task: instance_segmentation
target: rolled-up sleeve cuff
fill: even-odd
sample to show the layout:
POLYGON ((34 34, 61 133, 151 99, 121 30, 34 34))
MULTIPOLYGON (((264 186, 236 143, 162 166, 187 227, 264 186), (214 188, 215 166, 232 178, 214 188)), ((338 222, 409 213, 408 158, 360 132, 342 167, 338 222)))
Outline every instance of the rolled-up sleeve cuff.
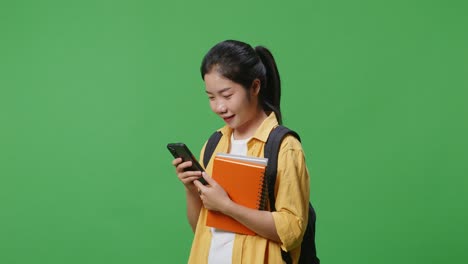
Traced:
POLYGON ((301 244, 303 235, 302 227, 303 225, 303 220, 291 214, 284 212, 272 212, 272 214, 277 232, 279 237, 281 241, 281 248, 285 251, 289 251, 295 248, 301 244))

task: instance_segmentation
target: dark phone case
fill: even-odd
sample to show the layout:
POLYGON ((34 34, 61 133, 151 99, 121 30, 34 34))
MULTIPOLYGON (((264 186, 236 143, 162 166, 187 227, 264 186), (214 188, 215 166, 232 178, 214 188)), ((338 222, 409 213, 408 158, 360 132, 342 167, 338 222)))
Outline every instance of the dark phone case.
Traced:
MULTIPOLYGON (((188 168, 184 169, 184 171, 200 171, 204 172, 204 170, 195 157, 184 143, 170 143, 166 145, 168 149, 174 157, 175 158, 182 158, 182 162, 188 161, 192 161, 192 166, 188 168)), ((202 184, 207 185, 207 183, 203 177, 200 177, 199 180, 202 184)))

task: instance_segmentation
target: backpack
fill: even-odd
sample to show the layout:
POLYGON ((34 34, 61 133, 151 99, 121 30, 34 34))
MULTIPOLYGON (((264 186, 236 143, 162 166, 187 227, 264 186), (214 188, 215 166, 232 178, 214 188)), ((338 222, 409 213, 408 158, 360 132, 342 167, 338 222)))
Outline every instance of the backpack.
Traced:
MULTIPOLYGON (((274 190, 277 173, 278 154, 282 140, 288 135, 292 135, 300 141, 299 135, 295 132, 281 125, 279 125, 273 129, 270 133, 264 148, 264 154, 265 158, 268 158, 268 165, 265 173, 267 177, 268 190, 274 190)), ((315 231, 316 213, 311 203, 309 201, 309 212, 308 221, 301 245, 301 252, 298 264, 319 264, 320 262, 317 256, 315 242, 315 231)), ((203 157, 204 166, 206 167, 218 143, 222 136, 222 132, 215 131, 209 139, 206 145, 203 157)), ((270 211, 276 211, 275 206, 275 198, 274 191, 269 191, 270 211)), ((289 253, 281 250, 282 258, 287 264, 291 264, 292 260, 289 253)))

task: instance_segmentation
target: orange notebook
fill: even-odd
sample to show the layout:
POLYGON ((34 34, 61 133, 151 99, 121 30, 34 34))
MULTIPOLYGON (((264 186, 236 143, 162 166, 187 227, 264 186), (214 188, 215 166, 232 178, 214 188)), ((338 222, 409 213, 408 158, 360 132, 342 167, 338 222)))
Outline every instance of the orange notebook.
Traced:
MULTIPOLYGON (((264 180, 265 170, 268 160, 265 158, 261 158, 228 154, 218 153, 214 159, 212 176, 224 189, 232 200, 238 204, 242 205, 249 208, 261 210, 265 209, 265 202, 267 198, 266 187, 264 180)), ((254 232, 232 218, 219 212, 209 210, 207 216, 206 225, 212 227, 236 233, 251 235, 256 235, 254 232)))

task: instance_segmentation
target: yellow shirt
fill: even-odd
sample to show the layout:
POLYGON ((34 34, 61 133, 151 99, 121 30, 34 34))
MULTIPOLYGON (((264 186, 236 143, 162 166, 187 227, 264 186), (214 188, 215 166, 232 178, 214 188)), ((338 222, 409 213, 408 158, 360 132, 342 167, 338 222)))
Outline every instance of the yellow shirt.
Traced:
MULTIPOLYGON (((290 252, 293 262, 297 264, 300 253, 300 246, 307 224, 309 196, 309 176, 301 144, 297 139, 289 135, 282 142, 278 158, 278 170, 275 189, 276 199, 276 212, 272 212, 274 221, 281 243, 277 243, 257 235, 253 236, 237 234, 235 236, 233 248, 232 264, 249 263, 268 263, 272 264, 283 263, 280 249, 290 252)), ((202 206, 199 217, 188 263, 199 264, 207 263, 211 240, 211 229, 205 225, 207 213, 207 209, 202 206)), ((247 156, 264 157, 264 146, 271 130, 279 124, 275 116, 273 112, 264 121, 247 144, 248 149, 247 156)), ((227 125, 220 129, 223 135, 213 153, 221 152, 228 153, 232 131, 227 125)), ((211 176, 212 170, 212 161, 214 156, 213 154, 205 171, 211 176)), ((201 162, 203 165, 203 155, 206 143, 201 152, 201 162)))

